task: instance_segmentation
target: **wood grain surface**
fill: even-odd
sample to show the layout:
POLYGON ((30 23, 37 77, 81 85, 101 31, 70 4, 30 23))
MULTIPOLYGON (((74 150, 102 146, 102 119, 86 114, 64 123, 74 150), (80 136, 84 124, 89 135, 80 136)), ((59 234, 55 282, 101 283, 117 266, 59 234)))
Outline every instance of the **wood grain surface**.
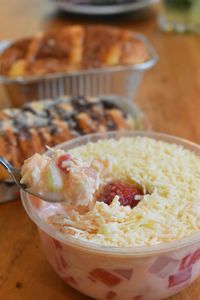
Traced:
MULTIPOLYGON (((93 24, 98 23, 111 24, 135 30, 145 34, 156 48, 160 58, 156 66, 146 74, 136 97, 137 102, 148 116, 155 131, 163 132, 179 136, 200 143, 200 37, 189 35, 164 34, 158 31, 156 20, 156 7, 144 12, 106 18, 82 17, 65 13, 58 13, 52 3, 46 0, 36 0, 32 1, 20 0, 0 0, 1 7, 0 12, 0 39, 18 38, 29 35, 40 29, 49 27, 60 26, 64 24, 93 24)), ((85 300, 89 299, 66 285, 59 278, 50 268, 42 251, 36 227, 25 213, 20 200, 0 205, 0 300, 57 300, 85 300)), ((169 298, 173 300, 200 300, 200 279, 175 297, 169 298)), ((2 87, 0 87, 0 106, 5 107, 10 105, 2 87)))

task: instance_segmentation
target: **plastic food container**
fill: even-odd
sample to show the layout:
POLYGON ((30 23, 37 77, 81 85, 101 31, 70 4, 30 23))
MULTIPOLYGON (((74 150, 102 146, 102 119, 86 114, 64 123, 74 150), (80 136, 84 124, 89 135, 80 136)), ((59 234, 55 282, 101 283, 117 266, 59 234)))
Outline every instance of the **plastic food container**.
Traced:
MULTIPOLYGON (((125 112, 131 116, 132 116, 135 122, 135 129, 138 130, 149 130, 151 129, 151 125, 148 118, 146 116, 136 105, 127 101, 126 100, 119 97, 108 97, 108 96, 104 98, 115 104, 125 112)), ((10 179, 2 181, 0 179, 0 203, 2 203, 14 200, 19 198, 19 190, 15 183, 11 179, 10 179)), ((68 99, 70 98, 66 97, 66 101, 70 100, 68 99)))
MULTIPOLYGON (((101 246, 91 242, 78 240, 72 236, 64 236, 58 231, 43 220, 43 215, 48 216, 50 205, 21 191, 21 196, 24 207, 30 217, 38 227, 41 240, 47 259, 57 274, 68 284, 79 291, 87 295, 96 299, 133 300, 158 300, 167 298, 177 293, 194 281, 200 275, 200 233, 198 233, 178 241, 150 246, 128 247, 130 248, 120 247, 101 246)), ((58 147, 67 150, 92 141, 108 138, 118 138, 122 136, 144 136, 172 143, 180 144, 200 155, 200 147, 192 143, 185 140, 162 134, 158 134, 149 132, 118 133, 110 133, 90 135, 62 144, 58 147)), ((55 204, 54 209, 59 209, 59 204, 55 204)))
MULTIPOLYGON (((14 106, 21 106, 24 102, 34 100, 39 100, 47 98, 55 98, 64 95, 79 95, 90 96, 113 95, 121 96, 132 100, 139 84, 145 71, 154 65, 157 61, 158 57, 154 49, 147 39, 141 34, 134 33, 134 36, 140 40, 144 41, 146 47, 149 53, 149 59, 143 63, 131 65, 100 68, 95 69, 74 71, 72 72, 56 73, 39 76, 11 78, 4 76, 0 76, 0 81, 3 85, 10 99, 14 106)), ((11 42, 2 41, 0 44, 0 52, 10 45, 11 42)), ((1 65, 0 68, 4 68, 1 65)))

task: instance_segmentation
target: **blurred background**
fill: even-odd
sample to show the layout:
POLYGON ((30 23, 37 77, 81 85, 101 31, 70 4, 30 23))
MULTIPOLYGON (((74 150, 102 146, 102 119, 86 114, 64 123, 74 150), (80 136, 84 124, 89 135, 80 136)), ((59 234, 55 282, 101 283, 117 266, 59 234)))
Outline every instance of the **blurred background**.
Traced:
MULTIPOLYGON (((58 28, 68 24, 107 24, 129 29, 142 33, 147 37, 155 48, 160 58, 156 66, 145 75, 144 80, 137 94, 137 100, 140 105, 148 114, 153 126, 156 130, 165 131, 186 137, 190 136, 191 128, 195 128, 194 121, 198 110, 199 80, 199 70, 198 66, 200 62, 199 49, 199 22, 200 18, 199 7, 200 0, 192 0, 134 1, 84 1, 62 0, 42 1, 36 0, 29 2, 22 0, 13 0, 12 5, 5 0, 1 0, 0 21, 1 19, 0 40, 6 40, 20 38, 32 35, 41 30, 45 30, 51 28, 58 28), (186 109, 189 100, 191 110, 186 109), (159 113, 154 113, 159 107, 159 113), (190 122, 190 128, 185 124, 190 122), (176 118, 176 127, 173 123, 176 118), (185 132, 181 131, 184 125, 185 132), (188 121, 183 124, 183 119, 188 121), (178 119, 177 118, 177 111, 179 112, 178 119), (181 102, 176 100, 181 98, 181 102)), ((2 107, 9 106, 9 101, 2 87, 0 91, 2 107)), ((195 139, 200 141, 200 134, 195 136, 195 139)))

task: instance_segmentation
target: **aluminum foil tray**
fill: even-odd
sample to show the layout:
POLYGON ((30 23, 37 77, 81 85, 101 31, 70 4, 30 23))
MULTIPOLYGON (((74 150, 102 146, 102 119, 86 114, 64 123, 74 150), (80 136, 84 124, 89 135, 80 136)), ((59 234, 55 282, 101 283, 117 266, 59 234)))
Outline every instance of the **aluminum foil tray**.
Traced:
MULTIPOLYGON (((145 71, 152 67, 157 61, 158 57, 154 49, 147 39, 142 34, 134 33, 135 37, 143 41, 149 53, 149 59, 143 63, 131 65, 124 65, 94 69, 75 71, 72 72, 56 73, 39 76, 23 77, 11 78, 4 76, 0 76, 0 81, 3 85, 13 105, 17 107, 28 101, 37 100, 41 100, 45 98, 56 98, 63 95, 101 96, 108 95, 117 95, 132 100, 136 93, 137 89, 145 71)), ((0 41, 0 52, 10 45, 11 41, 0 41)))

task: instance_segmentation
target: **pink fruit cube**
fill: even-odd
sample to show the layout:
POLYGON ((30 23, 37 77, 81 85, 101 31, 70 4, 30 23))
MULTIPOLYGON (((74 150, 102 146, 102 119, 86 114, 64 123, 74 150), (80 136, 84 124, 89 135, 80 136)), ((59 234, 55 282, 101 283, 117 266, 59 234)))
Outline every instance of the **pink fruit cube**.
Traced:
POLYGON ((171 258, 167 256, 160 256, 153 264, 150 268, 149 271, 150 273, 154 274, 159 277, 162 278, 166 277, 167 276, 172 273, 175 269, 179 262, 180 261, 171 258))
POLYGON ((133 273, 133 269, 114 269, 113 272, 128 280, 130 280, 130 277, 131 279, 133 273))
POLYGON ((191 255, 192 254, 189 254, 185 256, 181 261, 179 269, 180 271, 188 267, 189 265, 190 267, 191 255))
POLYGON ((111 273, 106 270, 99 268, 93 270, 89 273, 90 277, 89 275, 90 280, 91 278, 101 282, 109 287, 115 286, 115 285, 119 284, 122 280, 122 279, 115 275, 111 273))
POLYGON ((200 249, 196 250, 198 251, 195 251, 191 258, 190 263, 191 264, 193 264, 200 260, 200 249))
POLYGON ((169 278, 168 283, 168 287, 171 288, 175 286, 179 285, 183 283, 185 283, 191 279, 192 269, 192 267, 190 266, 177 273, 173 275, 170 275, 169 278))
POLYGON ((200 249, 196 250, 193 254, 189 254, 184 257, 181 261, 180 265, 179 270, 182 270, 194 264, 198 261, 200 260, 200 249))

